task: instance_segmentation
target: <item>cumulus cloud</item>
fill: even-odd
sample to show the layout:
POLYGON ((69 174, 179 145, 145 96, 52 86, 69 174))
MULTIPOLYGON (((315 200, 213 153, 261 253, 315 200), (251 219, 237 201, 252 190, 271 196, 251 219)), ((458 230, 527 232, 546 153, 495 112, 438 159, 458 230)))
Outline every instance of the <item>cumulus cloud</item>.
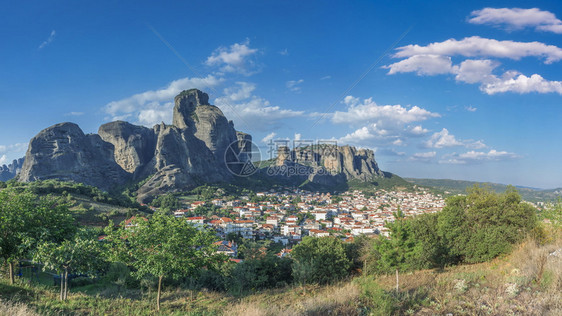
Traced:
POLYGON ((493 161, 500 161, 511 160, 516 159, 521 157, 517 154, 505 151, 498 151, 492 148, 489 152, 477 151, 471 151, 464 153, 459 154, 455 153, 443 156, 443 158, 438 162, 445 164, 474 164, 493 161))
POLYGON ((226 116, 234 121, 235 125, 243 127, 248 129, 265 130, 269 129, 273 126, 279 126, 281 120, 289 118, 304 116, 305 111, 296 111, 289 109, 284 109, 278 106, 271 105, 269 101, 253 94, 256 87, 254 83, 238 82, 235 87, 226 88, 224 91, 225 95, 215 99, 215 104, 220 107, 226 116))
POLYGON ((535 8, 526 9, 520 8, 485 8, 481 10, 476 10, 472 12, 468 21, 468 23, 490 25, 500 27, 510 30, 517 30, 529 27, 534 28, 538 31, 547 31, 562 34, 562 21, 556 17, 553 13, 535 8))
POLYGON ((331 118, 334 123, 357 123, 363 121, 369 121, 378 120, 380 124, 384 122, 389 123, 396 122, 405 124, 430 119, 428 118, 440 117, 439 113, 434 113, 417 106, 409 107, 405 107, 401 105, 379 105, 370 98, 366 99, 361 102, 359 99, 352 96, 347 96, 344 98, 344 102, 348 107, 346 112, 336 111, 331 118))
POLYGON ((38 49, 42 49, 48 45, 54 40, 56 35, 56 31, 54 30, 52 30, 49 36, 46 40, 42 42, 38 48, 38 49))
POLYGON ((494 69, 500 66, 498 62, 486 59, 468 59, 463 61, 458 65, 453 65, 444 63, 437 67, 437 63, 433 64, 426 64, 423 59, 417 59, 414 56, 393 64, 386 66, 390 70, 388 74, 393 74, 401 72, 415 72, 420 75, 453 74, 457 82, 462 82, 472 84, 480 84, 480 90, 488 94, 504 93, 509 92, 522 93, 520 94, 533 92, 542 93, 555 93, 562 94, 562 81, 554 81, 548 80, 537 74, 534 74, 528 77, 516 71, 507 71, 501 76, 497 76, 492 73, 494 69), (408 67, 399 64, 408 60, 408 67))
POLYGON ((350 124, 354 125, 363 123, 363 126, 350 133, 338 139, 339 142, 349 144, 368 147, 372 148, 375 143, 379 146, 400 146, 404 144, 405 140, 412 137, 419 137, 424 135, 429 131, 418 124, 411 124, 433 118, 440 117, 440 115, 417 106, 407 107, 400 105, 379 105, 370 98, 362 101, 358 98, 351 96, 344 97, 343 103, 347 105, 346 111, 337 111, 330 116, 333 123, 342 124, 350 124))
POLYGON ((417 153, 413 154, 409 159, 409 160, 416 161, 425 162, 429 162, 433 160, 433 158, 435 158, 437 154, 435 151, 430 151, 432 152, 427 152, 417 153))
POLYGON ((14 143, 16 144, 4 145, 0 145, 0 154, 4 154, 14 152, 19 152, 26 151, 27 149, 28 144, 26 143, 14 143))
POLYGON ((476 149, 482 149, 487 147, 487 145, 481 140, 477 140, 479 141, 467 141, 465 144, 465 145, 467 148, 476 149))
POLYGON ((305 81, 302 79, 298 79, 300 80, 291 80, 286 82, 286 87, 290 90, 294 92, 300 92, 301 90, 300 84, 301 84, 305 81))
POLYGON ((217 66, 223 72, 230 72, 248 75, 255 73, 255 62, 249 58, 258 52, 258 49, 250 48, 248 39, 241 43, 235 43, 228 47, 219 47, 208 57, 205 63, 209 66, 217 66))
POLYGON ((431 43, 425 46, 416 45, 409 45, 397 48, 398 51, 392 56, 396 58, 406 58, 418 55, 458 56, 471 57, 477 57, 481 56, 486 57, 506 58, 511 59, 518 60, 524 57, 532 57, 543 58, 547 64, 558 61, 562 58, 562 49, 553 45, 549 45, 539 42, 519 42, 508 40, 501 41, 493 39, 484 38, 477 36, 463 38, 462 40, 451 39, 441 42, 437 42, 431 43))
POLYGON ((432 135, 428 141, 426 141, 426 146, 430 148, 442 148, 447 147, 460 146, 464 144, 456 139, 454 135, 450 134, 446 128, 444 128, 439 132, 437 132, 432 135))
POLYGON ((382 67, 385 68, 390 69, 388 74, 392 74, 410 72, 414 72, 420 75, 433 75, 450 73, 452 68, 452 61, 450 57, 446 56, 426 54, 428 55, 421 54, 419 55, 415 55, 387 66, 382 67))
POLYGON ((465 109, 470 112, 474 112, 477 111, 477 108, 472 106, 466 106, 465 109))
POLYGON ((28 144, 26 143, 17 143, 13 144, 5 145, 0 145, 0 165, 11 163, 11 160, 24 156, 27 149, 28 144))
POLYGON ((163 88, 156 90, 151 90, 136 94, 120 100, 110 102, 105 106, 104 111, 110 116, 112 120, 117 120, 130 118, 134 118, 137 122, 147 126, 151 126, 159 123, 163 120, 168 123, 171 122, 171 118, 173 105, 170 101, 178 94, 182 91, 187 89, 196 88, 203 90, 217 86, 225 80, 216 77, 211 74, 204 78, 183 78, 173 81, 163 88))
POLYGON ((459 140, 453 135, 445 128, 440 131, 435 133, 425 142, 425 146, 429 148, 443 148, 459 146, 463 146, 467 148, 476 149, 480 149, 488 147, 480 140, 476 141, 472 140, 459 140))
POLYGON ((277 134, 274 132, 270 132, 272 133, 268 134, 261 140, 262 142, 267 144, 274 139, 277 134))
POLYGON ((424 135, 428 133, 429 131, 429 130, 424 128, 420 125, 416 125, 416 126, 410 128, 409 130, 411 134, 416 135, 424 135))
POLYGON ((452 73, 456 74, 455 79, 462 82, 469 83, 484 83, 493 81, 497 78, 491 72, 500 64, 498 63, 487 59, 479 60, 475 60, 469 59, 461 62, 459 66, 452 67, 452 73))
POLYGON ((481 86, 481 90, 488 94, 492 94, 508 92, 515 92, 520 94, 533 92, 542 93, 557 93, 562 95, 562 81, 550 81, 537 74, 534 74, 529 77, 514 71, 508 71, 500 78, 496 78, 488 83, 486 83, 481 86))

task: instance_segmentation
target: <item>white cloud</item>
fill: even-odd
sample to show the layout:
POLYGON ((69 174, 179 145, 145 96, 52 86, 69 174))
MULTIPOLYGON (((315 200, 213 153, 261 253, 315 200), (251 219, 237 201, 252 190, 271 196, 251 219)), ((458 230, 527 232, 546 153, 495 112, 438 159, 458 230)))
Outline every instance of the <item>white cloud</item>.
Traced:
POLYGON ((434 133, 428 141, 426 141, 426 146, 430 148, 442 148, 447 147, 460 146, 464 144, 457 140, 454 135, 450 134, 446 128, 444 128, 439 132, 434 133))
POLYGON ((434 64, 424 62, 424 59, 414 59, 418 56, 414 56, 409 58, 385 67, 390 69, 388 74, 392 74, 400 72, 415 72, 419 75, 446 74, 447 73, 455 75, 455 81, 473 84, 480 83, 480 90, 488 94, 505 93, 505 92, 528 93, 534 92, 541 93, 555 93, 562 94, 562 81, 550 81, 537 74, 534 74, 528 77, 516 71, 506 71, 500 78, 491 72, 500 64, 494 61, 486 59, 477 60, 469 59, 465 60, 458 65, 452 65, 443 63, 440 68, 434 64), (407 67, 399 64, 408 60, 407 67))
POLYGON ((430 54, 426 55, 421 54, 419 55, 415 55, 387 66, 383 66, 383 68, 390 69, 388 74, 392 74, 408 72, 415 72, 419 75, 433 75, 450 73, 452 68, 452 62, 451 58, 447 56, 435 55, 430 54))
POLYGON ((104 111, 111 116, 112 120, 126 119, 132 117, 136 117, 139 123, 149 126, 155 122, 159 123, 161 118, 165 118, 167 123, 171 122, 172 108, 169 103, 178 94, 182 91, 187 89, 196 88, 203 90, 216 86, 225 80, 209 75, 204 78, 184 78, 173 81, 164 88, 146 91, 117 101, 110 102, 105 106, 104 111))
POLYGON ((302 134, 298 133, 295 133, 294 136, 294 140, 296 141, 300 141, 302 138, 302 134))
POLYGON ((424 135, 429 132, 428 130, 424 128, 420 125, 418 125, 411 128, 410 129, 410 133, 414 135, 424 135))
POLYGON ((271 132, 271 133, 265 136, 262 140, 262 142, 267 144, 268 143, 274 139, 277 134, 275 132, 271 132))
POLYGON ((554 14, 548 11, 543 11, 537 8, 526 9, 518 8, 485 8, 481 10, 476 10, 471 13, 471 18, 467 21, 470 23, 491 25, 499 27, 503 27, 509 30, 513 30, 522 29, 528 27, 533 27, 539 31, 548 31, 560 34, 562 34, 562 21, 557 18, 554 14))
POLYGON ((500 41, 493 39, 484 38, 477 36, 472 36, 461 40, 451 39, 441 42, 434 42, 426 46, 414 45, 409 45, 397 48, 398 52, 392 55, 397 58, 405 58, 420 55, 459 56, 471 57, 482 56, 513 59, 518 60, 524 57, 531 57, 544 58, 546 64, 561 60, 562 58, 562 49, 553 45, 549 45, 539 42, 517 42, 508 40, 500 41))
POLYGON ((331 118, 334 123, 357 123, 363 121, 368 121, 379 120, 378 124, 383 124, 400 123, 405 124, 430 119, 428 118, 440 117, 440 115, 416 106, 408 108, 400 105, 378 105, 371 99, 373 98, 366 99, 361 103, 359 99, 352 96, 348 96, 344 98, 344 102, 348 107, 346 112, 336 111, 331 118))
POLYGON ((427 120, 433 118, 440 117, 440 115, 416 106, 410 107, 406 107, 399 105, 378 105, 370 98, 362 101, 358 98, 351 96, 344 97, 343 103, 347 105, 346 111, 337 111, 333 113, 331 119, 333 123, 342 124, 350 124, 354 126, 361 123, 365 125, 342 137, 338 141, 342 143, 373 148, 375 144, 378 146, 402 146, 410 137, 419 137, 424 135, 429 131, 420 125, 409 125, 412 123, 427 120))
POLYGON ((288 49, 286 48, 282 50, 278 53, 281 55, 285 56, 289 55, 288 49))
POLYGON ((246 82, 236 82, 237 86, 233 87, 225 88, 224 91, 225 96, 229 101, 235 102, 250 98, 253 92, 256 88, 256 85, 254 83, 246 82))
POLYGON ((500 64, 498 63, 487 59, 481 60, 475 60, 469 59, 460 63, 460 65, 452 68, 452 73, 456 73, 455 80, 468 83, 482 83, 489 82, 495 80, 495 76, 491 72, 500 64))
POLYGON ((410 160, 415 161, 428 162, 435 158, 437 153, 434 151, 430 151, 432 152, 427 152, 417 153, 413 154, 410 158, 410 160))
POLYGON ((0 145, 0 154, 2 154, 14 152, 25 152, 27 149, 28 144, 26 143, 14 143, 16 144, 4 145, 0 145))
POLYGON ((465 144, 465 145, 467 148, 476 149, 482 149, 487 147, 487 146, 483 141, 479 140, 477 141, 467 141, 465 144))
POLYGON ((304 82, 303 78, 298 80, 291 80, 286 82, 286 87, 290 90, 294 92, 300 92, 301 90, 300 84, 304 82))
POLYGON ((42 49, 46 46, 50 44, 55 38, 56 35, 56 31, 54 30, 52 30, 49 36, 46 40, 42 42, 38 48, 38 49, 42 49))
POLYGON ((272 106, 269 101, 263 98, 253 95, 256 85, 252 83, 238 82, 236 87, 224 89, 225 95, 215 99, 215 104, 219 107, 227 117, 235 122, 235 126, 248 129, 266 130, 279 125, 281 120, 289 118, 304 116, 304 111, 296 111, 289 109, 284 109, 278 106, 272 106))
POLYGON ((333 78, 329 75, 323 77, 321 77, 320 80, 327 80, 333 78))
POLYGON ((151 108, 140 110, 137 117, 140 124, 147 126, 153 126, 162 122, 171 122, 173 117, 173 112, 174 102, 168 102, 161 105, 155 105, 151 108))
POLYGON ((210 66, 218 66, 221 72, 232 72, 247 75, 253 74, 255 65, 253 61, 248 58, 257 53, 259 49, 250 48, 248 39, 241 43, 237 43, 233 44, 229 47, 218 47, 207 59, 205 63, 210 66))
POLYGON ((27 150, 28 144, 26 143, 14 143, 16 144, 4 145, 0 145, 0 165, 11 163, 13 159, 19 158, 24 156, 27 150))
POLYGON ((529 77, 514 71, 508 71, 501 78, 497 78, 489 83, 483 84, 480 89, 488 94, 492 94, 508 92, 515 92, 520 94, 533 92, 542 93, 557 93, 562 95, 562 81, 550 81, 537 74, 534 74, 529 77))
POLYGON ((515 159, 520 158, 517 154, 505 151, 498 151, 492 148, 489 152, 475 151, 471 151, 464 153, 459 154, 455 153, 449 155, 445 155, 439 162, 445 164, 473 164, 494 161, 502 161, 515 159))
POLYGON ((472 106, 466 106, 465 109, 470 112, 474 112, 477 111, 477 108, 472 106))

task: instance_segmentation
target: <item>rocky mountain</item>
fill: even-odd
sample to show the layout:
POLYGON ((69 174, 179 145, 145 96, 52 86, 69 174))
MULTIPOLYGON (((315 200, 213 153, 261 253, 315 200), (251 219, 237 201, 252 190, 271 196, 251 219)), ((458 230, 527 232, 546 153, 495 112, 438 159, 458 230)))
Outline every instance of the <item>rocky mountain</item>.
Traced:
POLYGON ((374 151, 366 149, 360 149, 350 146, 322 145, 316 145, 312 146, 297 147, 291 150, 287 147, 280 147, 273 167, 269 167, 267 172, 269 176, 294 178, 298 181, 305 181, 326 186, 331 186, 343 184, 351 180, 357 180, 365 182, 371 181, 385 176, 384 172, 380 170, 374 156, 374 151))
POLYGON ((228 181, 233 176, 226 168, 225 159, 235 159, 239 151, 238 144, 243 145, 240 139, 252 140, 250 135, 235 131, 232 121, 228 121, 220 109, 208 103, 209 96, 200 90, 193 89, 184 91, 174 98, 173 125, 159 124, 151 129, 120 121, 105 124, 100 127, 97 134, 85 135, 77 125, 72 123, 57 124, 42 131, 30 141, 19 180, 24 182, 54 178, 64 180, 80 182, 98 187, 106 190, 130 183, 147 180, 138 191, 139 200, 144 201, 156 195, 171 191, 186 190, 204 182, 228 181), (233 154, 225 156, 226 148, 231 144, 235 144, 233 154))
POLYGON ((24 162, 24 158, 20 158, 16 160, 13 160, 12 164, 4 165, 0 165, 0 181, 7 181, 14 178, 21 170, 22 166, 24 162))
MULTIPOLYGON (((137 193, 139 202, 147 202, 155 196, 168 192, 185 191, 204 183, 231 182, 235 176, 258 170, 250 163, 252 150, 251 135, 235 130, 233 123, 227 119, 219 108, 209 103, 209 96, 200 90, 192 89, 182 92, 174 98, 173 121, 172 126, 162 123, 149 128, 120 121, 111 122, 100 126, 97 134, 85 134, 75 123, 59 123, 43 130, 31 140, 17 180, 25 182, 48 179, 56 179, 80 182, 107 190, 123 187, 137 183, 141 185, 137 193)), ((281 147, 277 158, 267 170, 259 170, 257 176, 267 176, 267 182, 284 183, 300 183, 305 182, 326 186, 336 186, 352 180, 368 182, 385 176, 377 165, 373 151, 347 146, 322 145, 297 148, 293 150, 281 147)))

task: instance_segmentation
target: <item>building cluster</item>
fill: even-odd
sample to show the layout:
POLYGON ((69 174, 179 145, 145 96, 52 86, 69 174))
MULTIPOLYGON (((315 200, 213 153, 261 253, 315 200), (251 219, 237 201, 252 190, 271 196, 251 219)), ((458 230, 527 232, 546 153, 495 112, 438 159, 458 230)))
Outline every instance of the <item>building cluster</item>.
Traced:
POLYGON ((233 200, 215 199, 209 202, 197 201, 189 203, 184 209, 176 210, 174 215, 185 219, 195 225, 213 227, 226 244, 233 235, 248 239, 263 240, 267 239, 287 245, 298 244, 304 236, 315 236, 320 237, 334 235, 345 239, 364 234, 372 236, 376 235, 389 236, 386 224, 394 221, 396 214, 400 213, 407 217, 440 211, 445 203, 443 198, 424 191, 412 192, 379 190, 369 197, 360 191, 346 192, 337 196, 326 193, 318 193, 286 188, 278 191, 259 192, 251 199, 245 195, 233 200), (210 203, 221 212, 200 216, 193 216, 199 207, 204 207, 210 203))

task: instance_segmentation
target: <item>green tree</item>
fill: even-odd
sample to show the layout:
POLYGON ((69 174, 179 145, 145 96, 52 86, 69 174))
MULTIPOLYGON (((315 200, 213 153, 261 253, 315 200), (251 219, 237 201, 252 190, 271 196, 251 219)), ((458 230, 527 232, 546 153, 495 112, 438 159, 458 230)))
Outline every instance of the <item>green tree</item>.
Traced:
POLYGON ((175 195, 171 193, 167 193, 169 194, 158 196, 152 203, 152 205, 169 211, 174 211, 180 208, 181 204, 175 195))
POLYGON ((102 247, 98 239, 98 235, 92 230, 82 229, 72 238, 59 243, 55 243, 48 241, 38 245, 37 249, 34 252, 34 261, 43 265, 43 270, 50 269, 57 271, 61 275, 60 294, 60 300, 67 300, 69 273, 89 274, 91 275, 101 270, 104 263, 102 252, 102 247))
POLYGON ((36 248, 39 243, 46 242, 58 243, 72 236, 76 230, 73 217, 72 217, 64 200, 51 197, 41 197, 26 191, 22 192, 7 189, 0 191, 0 257, 8 264, 10 283, 13 284, 14 280, 13 270, 14 264, 18 259, 30 256, 30 251, 36 248))
POLYGON ((510 251, 512 246, 527 236, 537 225, 536 210, 530 205, 521 201, 521 197, 515 188, 511 186, 502 194, 498 194, 485 187, 474 186, 467 196, 460 196, 449 199, 446 206, 439 215, 438 224, 438 234, 444 241, 451 254, 461 261, 472 263, 485 261, 510 251))
POLYGON ((291 255, 298 263, 297 268, 302 266, 304 270, 312 270, 307 281, 310 282, 324 284, 332 281, 339 280, 345 277, 349 274, 351 266, 351 260, 347 257, 345 247, 343 243, 340 239, 333 237, 305 237, 302 242, 293 248, 291 255))
POLYGON ((157 211, 149 220, 137 219, 133 222, 133 226, 129 228, 115 228, 111 225, 105 230, 111 243, 109 248, 112 252, 113 257, 130 265, 134 270, 133 275, 140 280, 144 277, 153 276, 158 278, 157 310, 160 310, 160 302, 162 282, 165 277, 177 280, 184 277, 193 277, 203 266, 214 265, 219 261, 225 260, 224 256, 216 254, 213 244, 217 237, 211 230, 199 229, 183 220, 157 211))

